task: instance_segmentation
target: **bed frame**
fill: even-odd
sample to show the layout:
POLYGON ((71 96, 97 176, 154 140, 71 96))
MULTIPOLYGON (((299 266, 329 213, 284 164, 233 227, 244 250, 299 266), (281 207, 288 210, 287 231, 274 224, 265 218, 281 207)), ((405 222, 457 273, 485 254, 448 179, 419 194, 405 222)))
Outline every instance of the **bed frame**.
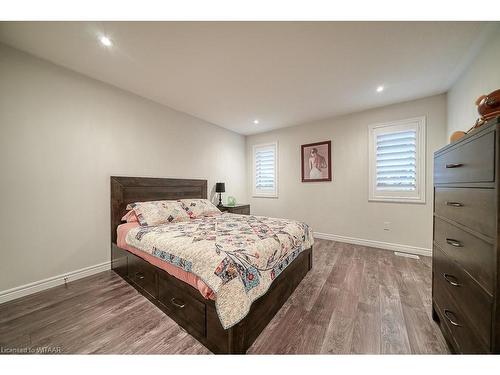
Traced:
POLYGON ((126 212, 127 204, 139 201, 166 200, 197 198, 207 198, 207 180, 133 177, 111 177, 111 253, 112 269, 211 351, 217 353, 244 354, 282 306, 312 267, 312 247, 304 251, 276 278, 266 294, 255 301, 246 317, 236 325, 226 330, 223 329, 217 314, 214 301, 203 298, 198 290, 145 261, 141 258, 117 246, 117 227, 121 222, 121 218, 126 212))

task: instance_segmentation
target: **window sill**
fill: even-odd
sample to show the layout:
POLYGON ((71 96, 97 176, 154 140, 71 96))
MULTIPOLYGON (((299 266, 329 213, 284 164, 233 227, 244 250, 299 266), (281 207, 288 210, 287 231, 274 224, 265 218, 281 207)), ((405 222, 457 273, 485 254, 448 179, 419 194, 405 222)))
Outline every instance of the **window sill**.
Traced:
POLYGON ((396 203, 400 203, 419 204, 424 204, 426 203, 425 199, 417 199, 399 198, 377 197, 375 198, 369 198, 368 201, 371 202, 377 202, 396 203))

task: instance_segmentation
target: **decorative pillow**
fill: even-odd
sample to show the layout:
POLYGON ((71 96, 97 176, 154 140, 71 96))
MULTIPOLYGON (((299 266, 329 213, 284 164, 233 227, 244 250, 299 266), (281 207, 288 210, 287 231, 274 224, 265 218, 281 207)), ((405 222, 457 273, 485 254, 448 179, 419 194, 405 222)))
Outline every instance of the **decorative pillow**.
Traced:
POLYGON ((139 202, 130 204, 131 209, 134 211, 141 226, 151 226, 168 223, 184 221, 188 221, 190 217, 178 201, 171 201, 166 200, 162 201, 139 202))
POLYGON ((132 222, 138 222, 138 219, 136 215, 135 211, 130 209, 121 219, 121 221, 132 222))
POLYGON ((205 216, 213 216, 220 215, 221 211, 212 203, 206 199, 183 199, 179 201, 185 211, 192 219, 205 216))

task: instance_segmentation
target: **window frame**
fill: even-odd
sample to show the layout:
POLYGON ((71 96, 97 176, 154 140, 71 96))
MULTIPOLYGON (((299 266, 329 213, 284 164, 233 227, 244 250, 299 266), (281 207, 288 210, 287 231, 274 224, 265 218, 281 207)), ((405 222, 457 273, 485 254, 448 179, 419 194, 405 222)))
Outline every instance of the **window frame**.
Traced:
POLYGON ((278 146, 278 141, 256 144, 252 145, 252 156, 253 160, 252 167, 253 182, 252 189, 252 196, 255 198, 278 198, 278 161, 279 157, 278 146), (275 170, 274 183, 274 191, 270 192, 265 192, 259 191, 256 187, 256 149, 259 148, 268 147, 270 146, 274 147, 275 151, 274 170, 275 170))
POLYGON ((391 202, 425 204, 426 198, 426 116, 420 116, 396 121, 374 124, 368 126, 368 144, 369 159, 368 163, 369 172, 368 185, 369 193, 368 200, 379 202, 391 202), (377 159, 376 154, 376 142, 377 135, 402 131, 407 131, 410 130, 416 130, 416 187, 415 191, 377 190, 376 185, 377 174, 376 169, 376 163, 377 159))

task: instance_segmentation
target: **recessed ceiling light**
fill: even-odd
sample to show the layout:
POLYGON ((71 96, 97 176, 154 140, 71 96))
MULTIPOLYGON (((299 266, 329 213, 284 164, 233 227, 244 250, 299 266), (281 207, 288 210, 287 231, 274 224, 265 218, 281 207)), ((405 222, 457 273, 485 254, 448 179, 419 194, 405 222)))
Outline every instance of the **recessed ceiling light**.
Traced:
POLYGON ((257 119, 256 119, 252 122, 255 124, 259 124, 259 120, 257 119))
POLYGON ((378 86, 376 90, 378 93, 382 92, 384 90, 384 86, 378 86))
POLYGON ((113 46, 111 45, 113 44, 112 42, 108 37, 103 35, 104 36, 100 36, 99 39, 101 43, 102 44, 107 47, 113 46))

